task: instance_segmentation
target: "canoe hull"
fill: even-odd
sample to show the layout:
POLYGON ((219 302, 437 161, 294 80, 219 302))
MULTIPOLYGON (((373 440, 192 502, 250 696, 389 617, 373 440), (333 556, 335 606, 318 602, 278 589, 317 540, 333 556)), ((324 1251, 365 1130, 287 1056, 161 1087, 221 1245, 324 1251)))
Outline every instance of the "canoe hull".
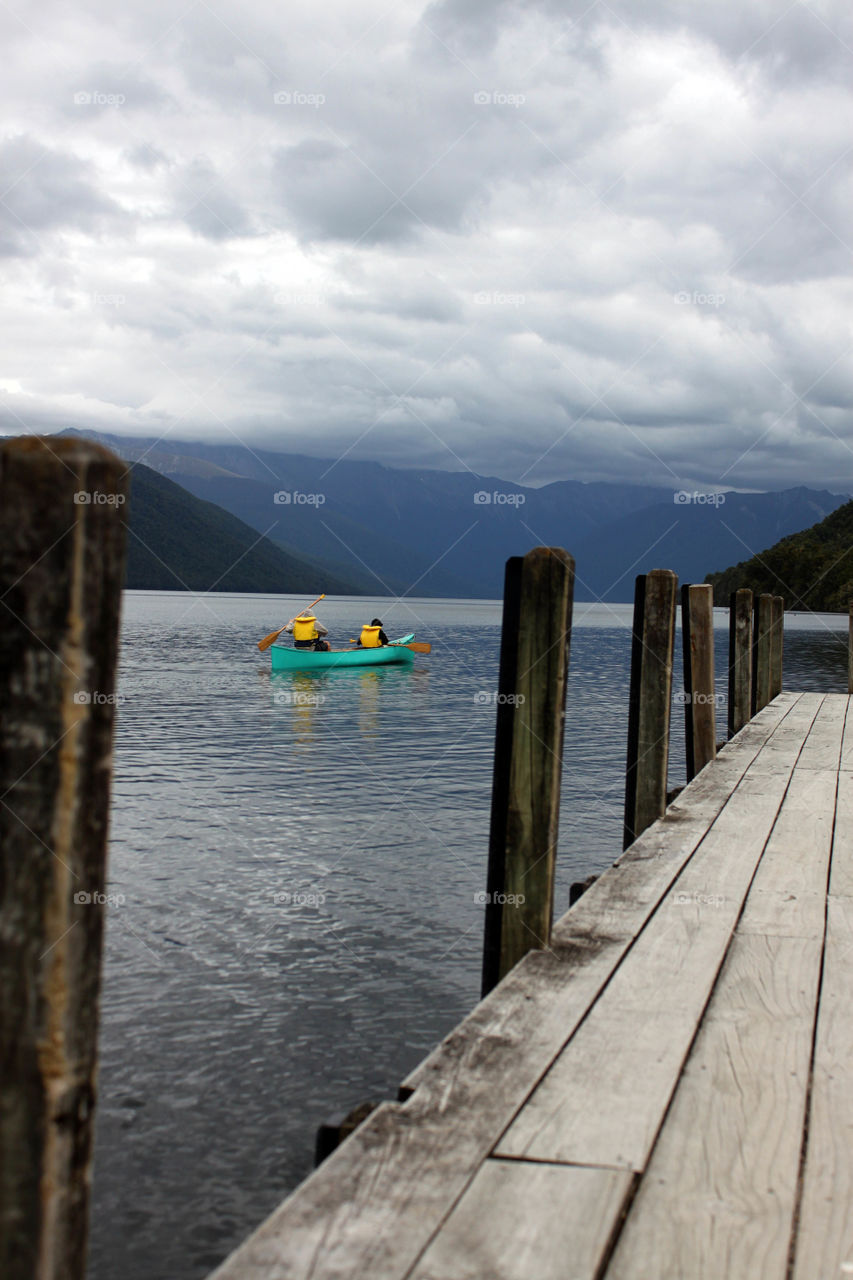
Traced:
POLYGON ((273 671, 309 671, 339 668, 361 667, 383 665, 411 665, 414 660, 414 652, 401 644, 368 649, 337 650, 321 652, 274 645, 270 650, 273 671))

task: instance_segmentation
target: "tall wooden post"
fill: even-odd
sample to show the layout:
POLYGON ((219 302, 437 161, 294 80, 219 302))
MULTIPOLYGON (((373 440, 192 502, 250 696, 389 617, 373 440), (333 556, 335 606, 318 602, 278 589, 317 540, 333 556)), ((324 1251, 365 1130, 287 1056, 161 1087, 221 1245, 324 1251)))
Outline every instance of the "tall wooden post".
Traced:
POLYGON ((848 693, 853 695, 853 598, 849 603, 848 642, 848 693))
POLYGON ((750 589, 742 588, 731 593, 729 605, 729 660, 728 683, 728 737, 733 737, 749 720, 752 713, 752 667, 753 593, 750 589))
POLYGON ((98 445, 74 439, 25 437, 0 445, 0 938, 0 1274, 6 1280, 84 1280, 95 1092, 96 1048, 105 883, 105 862, 120 593, 123 579, 126 464, 98 445))
POLYGON ((627 848, 648 826, 665 812, 666 800, 677 579, 671 570, 653 570, 636 578, 633 632, 623 848, 627 848))
POLYGON ((770 678, 770 700, 782 693, 783 683, 784 616, 784 600, 782 596, 774 595, 772 599, 771 614, 770 678))
POLYGON ((763 593, 754 600, 753 649, 753 714, 757 714, 771 701, 771 658, 773 607, 773 595, 763 593))
POLYGON ((513 556, 506 565, 487 885, 482 989, 484 995, 531 949, 549 944, 553 910, 555 858, 558 830, 566 688, 569 656, 574 576, 574 559, 560 548, 537 547, 522 558, 513 556))
POLYGON ((708 583, 682 586, 682 629, 685 708, 686 776, 689 782, 716 754, 716 703, 714 671, 713 604, 713 589, 708 583))

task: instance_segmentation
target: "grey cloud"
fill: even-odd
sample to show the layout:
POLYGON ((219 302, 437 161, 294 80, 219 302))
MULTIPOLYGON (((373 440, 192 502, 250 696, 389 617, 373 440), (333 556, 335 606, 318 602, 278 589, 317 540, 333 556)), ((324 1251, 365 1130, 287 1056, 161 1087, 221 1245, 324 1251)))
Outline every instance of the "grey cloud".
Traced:
POLYGON ((59 228, 73 228, 91 233, 98 233, 108 221, 119 214, 118 206, 101 190, 95 166, 72 155, 62 155, 27 135, 6 139, 0 146, 0 236, 8 254, 32 255, 39 251, 39 234, 59 228))

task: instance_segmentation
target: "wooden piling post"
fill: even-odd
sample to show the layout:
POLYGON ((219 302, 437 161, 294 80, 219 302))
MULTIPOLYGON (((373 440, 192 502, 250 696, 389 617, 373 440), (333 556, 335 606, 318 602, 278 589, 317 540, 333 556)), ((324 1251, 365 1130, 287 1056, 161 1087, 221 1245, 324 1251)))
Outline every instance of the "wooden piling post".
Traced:
POLYGON ((484 995, 532 948, 548 946, 553 912, 554 870, 558 829, 566 687, 570 644, 574 573, 574 559, 560 548, 536 547, 523 557, 512 557, 506 564, 487 886, 482 990, 484 995))
POLYGON ((682 622, 686 755, 686 777, 689 782, 716 754, 716 702, 714 674, 713 589, 708 583, 682 586, 682 622))
POLYGON ((665 812, 666 800, 677 579, 671 570, 654 570, 636 578, 632 649, 624 833, 623 847, 627 848, 649 825, 665 812))
POLYGON ((755 715, 771 701, 771 665, 773 610, 773 595, 763 593, 754 600, 753 649, 753 675, 752 711, 755 715))
POLYGON ((848 644, 848 694, 853 694, 853 598, 849 603, 848 644))
POLYGON ((752 711, 752 665, 753 593, 747 587, 731 592, 729 604, 729 660, 728 683, 728 737, 732 737, 749 721, 752 711))
POLYGON ((127 485, 125 464, 101 446, 78 439, 24 437, 0 444, 0 938, 0 1067, 0 1274, 6 1280, 84 1280, 95 1092, 96 1046, 104 904, 106 843, 119 609, 123 574, 127 485))
POLYGON ((783 596, 774 595, 772 599, 771 616, 770 675, 770 700, 781 694, 783 687, 784 615, 784 600, 783 596))

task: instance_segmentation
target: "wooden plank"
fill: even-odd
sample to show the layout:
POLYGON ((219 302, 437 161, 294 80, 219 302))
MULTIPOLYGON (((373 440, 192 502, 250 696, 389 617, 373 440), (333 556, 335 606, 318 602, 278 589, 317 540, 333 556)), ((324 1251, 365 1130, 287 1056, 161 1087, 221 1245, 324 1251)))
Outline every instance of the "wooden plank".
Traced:
POLYGON ((403 1092, 413 1091, 406 1105, 381 1106, 216 1272, 216 1280, 268 1280, 271 1275, 287 1276, 289 1280, 326 1280, 363 1275, 375 1280, 392 1280, 413 1266, 509 1123, 579 1023, 637 934, 701 839, 708 824, 726 803, 731 788, 790 717, 802 717, 800 695, 785 695, 753 721, 726 747, 726 752, 685 789, 676 804, 580 900, 555 927, 549 951, 532 951, 404 1083, 403 1092))
POLYGON ((848 696, 847 700, 848 708, 844 734, 842 742, 842 751, 840 765, 841 770, 853 770, 853 700, 848 696))
POLYGON ((636 578, 632 646, 623 848, 627 847, 654 821, 664 813, 666 804, 677 578, 670 570, 653 570, 636 578))
POLYGON ((771 620, 770 677, 770 700, 774 698, 782 691, 783 685, 784 624, 784 600, 782 596, 774 595, 772 599, 771 620))
POLYGON ((749 721, 752 709, 752 623, 753 595, 751 590, 742 587, 730 595, 728 712, 728 733, 731 738, 749 721))
MULTIPOLYGON (((735 938, 670 1109, 606 1273, 607 1280, 721 1280, 785 1280, 788 1252, 795 1208, 822 940, 741 935, 735 938)), ((802 1273, 810 1280, 836 1273, 814 1270, 802 1273)))
POLYGON ((842 896, 853 897, 853 773, 843 771, 838 774, 838 788, 836 814, 829 887, 829 892, 834 896, 842 896))
POLYGON ((122 509, 127 496, 127 466, 115 455, 93 442, 52 436, 11 439, 0 446, 0 936, 0 1273, 7 1280, 80 1280, 84 1277, 94 1121, 100 967, 106 896, 106 854, 116 665, 125 537, 122 509))
POLYGON ((553 914, 554 876, 558 830, 566 688, 571 628, 574 561, 562 548, 536 547, 525 556, 507 561, 489 853, 482 988, 485 995, 531 948, 548 946, 553 914))
POLYGON ((633 1184, 633 1176, 623 1171, 542 1164, 488 1159, 412 1274, 413 1280, 566 1280, 569 1258, 572 1280, 595 1277, 606 1253, 633 1184))
POLYGON ((771 669, 773 597, 769 594, 764 593, 754 599, 753 645, 753 711, 757 712, 763 709, 771 700, 771 669))
POLYGON ((811 937, 820 936, 823 931, 835 808, 836 774, 819 774, 798 768, 794 772, 778 818, 750 889, 738 929, 739 933, 811 937))
MULTIPOLYGON (((805 724, 808 729, 816 716, 826 696, 822 694, 806 693, 801 695, 795 709, 786 718, 784 724, 777 733, 773 734, 761 752, 753 767, 753 771, 767 773, 790 770, 792 743, 791 735, 797 737, 796 748, 798 752, 803 747, 806 734, 799 735, 800 728, 805 724)), ((752 723, 764 712, 757 715, 752 723)))
POLYGON ((829 897, 824 967, 818 1014, 806 1156, 792 1280, 819 1280, 853 1273, 853 1054, 853 1022, 850 1005, 853 982, 853 897, 829 897))
POLYGON ((752 776, 749 771, 655 915, 653 926, 643 932, 572 1040, 567 1045, 497 1147, 497 1154, 563 1162, 643 1169, 728 945, 754 872, 782 802, 788 779, 783 773, 752 776))
POLYGON ((682 631, 685 711, 686 776, 689 781, 716 755, 716 704, 714 670, 713 591, 709 584, 695 584, 682 587, 682 631))
POLYGON ((805 743, 798 764, 799 769, 819 770, 836 772, 840 766, 842 743, 848 704, 847 695, 827 694, 824 699, 811 731, 805 743))

